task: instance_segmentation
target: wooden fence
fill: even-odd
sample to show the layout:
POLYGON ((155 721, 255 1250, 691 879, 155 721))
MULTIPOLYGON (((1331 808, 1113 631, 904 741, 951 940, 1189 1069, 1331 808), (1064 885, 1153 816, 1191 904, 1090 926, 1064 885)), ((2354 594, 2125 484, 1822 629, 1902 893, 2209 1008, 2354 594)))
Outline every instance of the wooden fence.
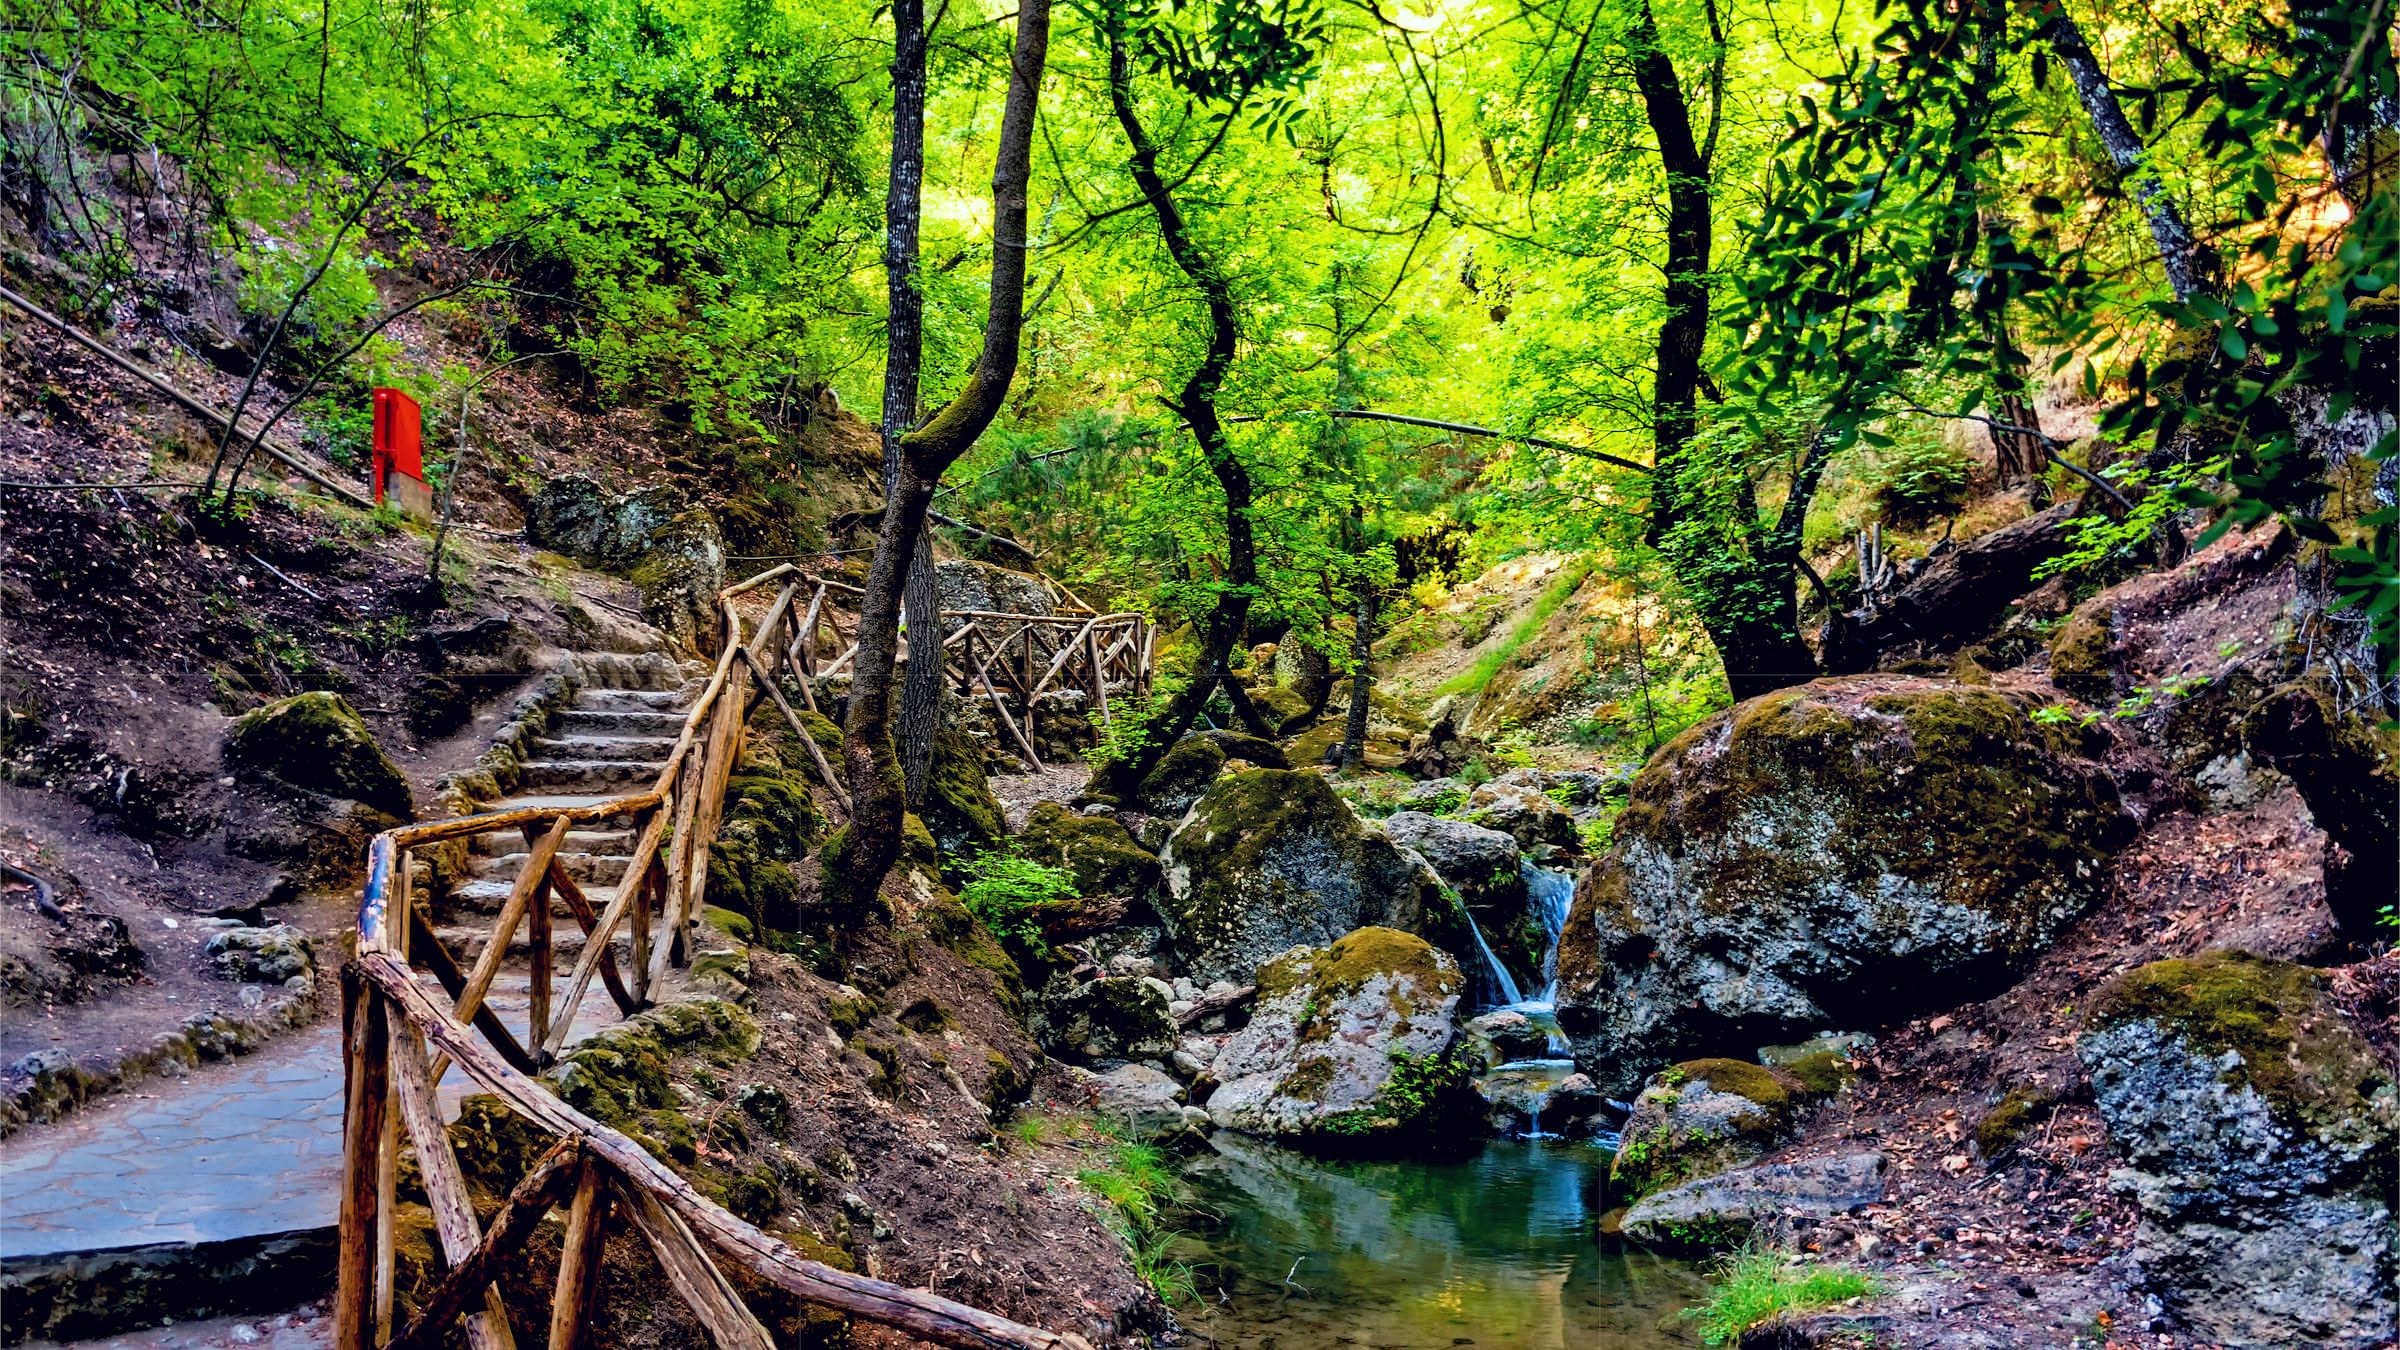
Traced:
MULTIPOLYGON (((809 674, 814 626, 825 621, 828 584, 820 582, 789 643, 780 640, 805 579, 784 565, 724 590, 725 648, 651 789, 574 807, 517 809, 395 828, 370 841, 354 961, 344 969, 345 1118, 335 1326, 335 1350, 431 1350, 462 1319, 470 1350, 514 1350, 514 1335, 494 1277, 556 1204, 568 1205, 564 1246, 547 1333, 550 1350, 572 1350, 591 1319, 611 1206, 644 1237, 671 1287, 722 1350, 772 1350, 770 1334, 739 1298, 718 1263, 725 1259, 806 1301, 964 1350, 1089 1350, 1081 1338, 1018 1324, 936 1296, 817 1264, 712 1202, 632 1140, 570 1108, 534 1077, 561 1049, 595 977, 623 1014, 641 1009, 672 963, 681 965, 687 924, 704 902, 708 857, 755 683, 798 726, 774 676, 787 661, 809 674), (454 960, 410 889, 413 850, 494 832, 522 837, 529 856, 471 970, 454 960), (513 1190, 487 1230, 481 1229, 444 1125, 436 1087, 452 1065, 558 1143, 513 1190), (413 1148, 448 1271, 406 1326, 394 1328, 396 1183, 403 1140, 413 1148), (637 838, 617 894, 597 912, 556 856, 571 827, 627 821, 637 838), (522 1043, 484 1002, 519 926, 524 926, 533 982, 528 1041, 522 1043), (552 894, 586 935, 562 997, 553 999, 552 894), (735 597, 790 576, 748 643, 735 597), (632 961, 620 971, 612 939, 627 928, 632 961), (416 980, 414 966, 431 972, 447 996, 438 998, 416 980)), ((1082 621, 1077 636, 1096 672, 1123 671, 1124 629, 1102 650, 1103 616, 1082 621)), ((1034 695, 1064 673, 1073 642, 1059 650, 1034 695)), ((842 789, 812 738, 802 734, 829 786, 842 789)))

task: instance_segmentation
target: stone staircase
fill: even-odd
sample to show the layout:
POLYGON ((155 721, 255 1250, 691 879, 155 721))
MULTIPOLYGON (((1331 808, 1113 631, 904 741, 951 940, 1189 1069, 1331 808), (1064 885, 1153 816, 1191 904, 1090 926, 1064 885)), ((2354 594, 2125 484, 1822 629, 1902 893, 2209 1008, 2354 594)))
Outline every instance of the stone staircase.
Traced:
MULTIPOLYGON (((25 1129, 0 1145, 0 1300, 8 1307, 0 1343, 93 1337, 197 1318, 279 1312, 331 1288, 340 1177, 343 1073, 337 1024, 327 1019, 256 1052, 107 1101, 55 1125, 25 1129)), ((571 658, 577 692, 516 744, 522 766, 518 793, 478 809, 577 805, 644 790, 653 783, 705 681, 669 658, 579 654, 571 658)), ((528 858, 522 839, 495 834, 478 837, 468 859, 469 879, 451 890, 439 936, 462 966, 479 958, 491 924, 528 858)), ((635 841, 630 821, 604 820, 566 835, 559 858, 597 910, 613 899, 635 841)), ((487 998, 494 1012, 523 1036, 532 999, 522 928, 487 998)), ((562 997, 583 935, 562 899, 553 896, 554 998, 562 997)), ((604 995, 583 1000, 569 1043, 618 1020, 618 1010, 604 995)), ((464 1074, 451 1072, 440 1088, 446 1108, 473 1088, 464 1074)), ((619 956, 630 958, 630 934, 619 931, 619 956)), ((431 974, 419 974, 428 992, 444 997, 431 974)))

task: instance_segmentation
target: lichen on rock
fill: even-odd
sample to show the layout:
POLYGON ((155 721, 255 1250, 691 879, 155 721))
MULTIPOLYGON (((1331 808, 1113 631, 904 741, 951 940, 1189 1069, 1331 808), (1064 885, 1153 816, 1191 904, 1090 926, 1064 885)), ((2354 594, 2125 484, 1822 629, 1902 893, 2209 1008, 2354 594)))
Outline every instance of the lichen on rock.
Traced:
POLYGON ((226 757, 233 768, 306 791, 354 801, 405 818, 413 813, 409 782, 380 746, 356 711, 337 693, 316 691, 295 695, 258 708, 236 720, 227 738, 226 757))
POLYGON ((1789 1070, 1724 1058, 1708 1058, 1673 1065, 1654 1076, 1636 1098, 1611 1169, 1612 1181, 1635 1197, 1757 1162, 1796 1134, 1803 1109, 1822 1095, 1789 1070))
POLYGON ((1073 874, 1078 891, 1085 897, 1116 896, 1139 899, 1148 897, 1157 887, 1161 871, 1158 857, 1142 848, 1122 823, 1110 817, 1078 816, 1056 801, 1042 801, 1035 803, 1017 840, 1018 853, 1031 860, 1067 869, 1073 874))

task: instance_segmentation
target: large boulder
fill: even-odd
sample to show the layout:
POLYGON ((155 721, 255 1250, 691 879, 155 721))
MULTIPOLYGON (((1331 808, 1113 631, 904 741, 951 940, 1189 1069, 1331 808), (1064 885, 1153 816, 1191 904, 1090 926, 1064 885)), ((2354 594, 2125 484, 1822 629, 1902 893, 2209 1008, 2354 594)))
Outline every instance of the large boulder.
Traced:
POLYGON ((1126 1064, 1105 1072, 1096 1072, 1072 1065, 1060 1065, 1071 1099, 1079 1098, 1078 1104, 1120 1123, 1136 1139, 1150 1139, 1183 1134, 1196 1120, 1205 1125, 1205 1119, 1184 1105, 1186 1090, 1172 1076, 1143 1064, 1126 1064))
POLYGON ((1440 897, 1440 883, 1423 861, 1359 819, 1321 776, 1313 772, 1261 769, 1225 776, 1209 786, 1160 853, 1164 886, 1157 907, 1172 946, 1182 959, 1179 971, 1202 985, 1221 979, 1248 984, 1261 965, 1291 947, 1329 944, 1354 929, 1373 925, 1422 932, 1430 913, 1445 921, 1456 911, 1440 897))
POLYGON ((1205 1105, 1215 1124, 1320 1148, 1349 1149, 1427 1142, 1471 1100, 1466 1071, 1450 1054, 1454 1013, 1465 983, 1455 961, 1420 938, 1390 928, 1370 927, 1347 934, 1327 947, 1293 949, 1258 971, 1258 1004, 1247 1027, 1229 1039, 1209 1069, 1219 1084, 1205 1105))
POLYGON ((1099 978, 1077 985, 1056 999, 1042 1001, 1035 1009, 1032 1030, 1047 1051, 1063 1059, 1086 1062, 1165 1058, 1174 1051, 1179 1036, 1169 1011, 1171 990, 1155 979, 1121 976, 1099 978))
POLYGON ((2131 1166, 2112 1174, 2112 1184, 2131 1195, 2141 1212, 2134 1255, 2152 1292, 2206 1340, 2232 1347, 2361 1347, 2388 1342, 2400 1328, 2400 1262, 2391 1200, 2400 1157, 2400 1103, 2392 1072, 2327 994, 2321 971, 2240 953, 2217 952, 2147 965, 2126 973, 2098 995, 2077 1046, 2112 1141, 2131 1166))
POLYGON ((1611 1168, 1612 1181, 1634 1197, 1757 1162, 1769 1152, 1796 1137, 1803 1107, 1816 1095, 1789 1071, 1731 1059, 1711 1058, 1676 1064, 1654 1075, 1635 1100, 1611 1168))
POLYGON ((329 797, 354 800, 395 816, 406 817, 413 813, 409 782, 376 741, 356 711, 338 694, 317 690, 279 700, 244 715, 233 723, 226 747, 226 760, 238 770, 329 797))
POLYGON ((714 650, 724 629, 718 595, 727 584, 725 547, 716 520, 706 508, 697 507, 674 516, 649 536, 647 549, 626 575, 642 591, 644 619, 673 636, 683 650, 704 654, 714 650))
POLYGON ((960 559, 936 564, 936 582, 941 608, 946 611, 1047 615, 1054 613, 1057 605, 1041 578, 978 561, 960 559))
POLYGON ((2072 754, 2064 734, 2030 718, 2031 699, 1932 679, 1867 676, 1828 679, 1747 701, 1694 727, 1663 748, 1636 780, 1616 825, 1617 847, 1581 878, 1565 927, 1559 960, 1559 1016, 1580 1063, 1616 1096, 1664 1061, 1791 1040, 1825 1026, 1889 1021, 1915 1009, 1977 997, 2027 967, 2104 892, 2108 855, 2132 833, 2132 822, 2104 771, 2072 754))
POLYGON ((546 480, 527 504, 525 533, 532 546, 568 556, 589 567, 612 570, 633 566, 648 549, 652 537, 685 509, 681 492, 669 484, 647 487, 622 496, 611 494, 596 479, 573 473, 546 480))
POLYGON ((1159 858, 1142 848, 1123 824, 1112 817, 1078 816, 1059 803, 1047 800, 1035 803, 1015 846, 1023 857, 1071 871, 1081 896, 1147 899, 1157 888, 1160 875, 1159 858))
POLYGON ((1176 742, 1141 781, 1137 794, 1139 803, 1155 815, 1171 818, 1183 816, 1217 778, 1227 762, 1227 754, 1212 738, 1193 734, 1176 742))
POLYGON ((1430 815, 1417 811, 1401 811, 1383 819, 1383 831, 1396 843, 1421 855, 1445 884, 1460 897, 1493 952, 1521 985, 1539 984, 1546 935, 1527 907, 1527 883, 1518 844, 1511 835, 1464 820, 1430 815))

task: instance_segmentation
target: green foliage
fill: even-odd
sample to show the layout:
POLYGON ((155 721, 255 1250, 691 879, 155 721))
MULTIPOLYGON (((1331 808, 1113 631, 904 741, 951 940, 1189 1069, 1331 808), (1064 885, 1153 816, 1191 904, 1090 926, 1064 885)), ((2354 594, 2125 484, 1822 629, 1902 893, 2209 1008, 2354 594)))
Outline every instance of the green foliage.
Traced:
POLYGON ((1714 1274, 1714 1287, 1708 1300, 1685 1313, 1700 1323, 1703 1343, 1714 1346, 1735 1343, 1743 1333, 1788 1313, 1809 1311, 1881 1291, 1879 1282, 1862 1271, 1839 1265, 1800 1265, 1784 1252, 1753 1246, 1725 1257, 1714 1274))
POLYGON ((2205 491, 2208 485, 2222 481, 2231 457, 2219 456, 2200 463, 2177 463, 2155 471, 2142 468, 2142 456, 2130 455, 2100 473, 2136 504, 2119 516, 2101 513, 2080 516, 2067 523, 2068 549, 2035 568, 2035 578, 2081 574, 2124 559, 2152 542, 2196 491, 2205 491))
POLYGON ((1001 847, 982 850, 966 863, 967 880, 960 893, 961 902, 1000 939, 1039 952, 1048 950, 1032 915, 1038 906, 1079 898, 1072 870, 1027 859, 1001 847))

